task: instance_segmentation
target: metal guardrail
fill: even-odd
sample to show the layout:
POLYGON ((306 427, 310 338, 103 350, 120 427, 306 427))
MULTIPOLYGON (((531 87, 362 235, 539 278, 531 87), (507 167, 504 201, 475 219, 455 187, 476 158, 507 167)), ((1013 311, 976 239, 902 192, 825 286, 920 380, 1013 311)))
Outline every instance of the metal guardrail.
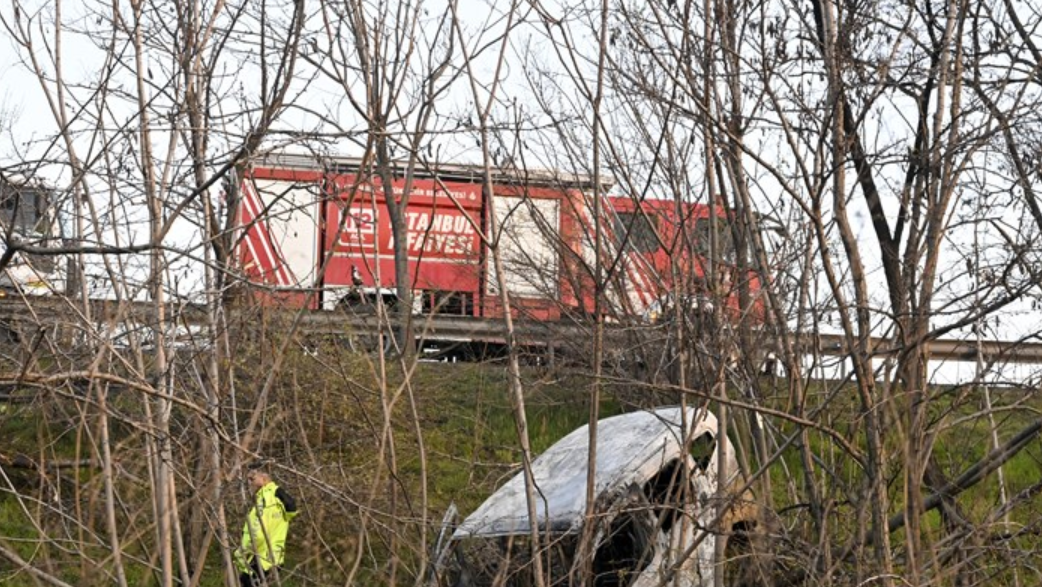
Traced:
MULTIPOLYGON (((51 327, 81 327, 87 317, 81 302, 60 298, 22 298, 10 296, 0 299, 0 327, 25 331, 51 327)), ((983 361, 1042 365, 1042 342, 1000 341, 932 340, 927 343, 931 359, 974 362, 979 356, 983 361)), ((503 320, 447 315, 422 315, 413 317, 414 334, 419 338, 437 341, 470 341, 496 344, 505 342, 506 335, 503 320)), ((398 326, 392 318, 381 319, 373 313, 352 313, 344 311, 309 311, 301 314, 299 328, 303 335, 372 335, 398 326)), ((530 346, 562 346, 566 341, 590 340, 593 325, 564 320, 554 322, 517 320, 515 324, 515 337, 519 343, 530 346)), ((154 324, 154 306, 148 302, 117 302, 109 300, 91 300, 89 304, 89 320, 96 324, 130 321, 142 325, 154 324)), ((836 356, 849 355, 851 347, 843 336, 834 334, 807 334, 798 337, 802 352, 836 356)), ((297 312, 290 310, 233 308, 230 312, 232 319, 255 321, 261 318, 289 323, 297 312)), ((169 306, 168 320, 183 325, 198 325, 204 322, 205 310, 196 304, 169 306)), ((884 359, 902 351, 891 339, 872 338, 870 342, 873 358, 884 359)), ((609 324, 605 326, 609 337, 625 335, 627 331, 646 330, 652 327, 609 324)))
MULTIPOLYGON (((1033 364, 1042 364, 1042 343, 1023 341, 1006 341, 984 340, 979 343, 971 340, 935 339, 926 342, 931 359, 957 361, 975 361, 979 358, 986 362, 1033 364)), ((844 336, 833 334, 822 334, 806 337, 818 340, 817 347, 822 354, 845 356, 851 352, 844 336)), ((873 337, 870 343, 874 357, 884 358, 901 353, 905 349, 892 340, 873 337)))

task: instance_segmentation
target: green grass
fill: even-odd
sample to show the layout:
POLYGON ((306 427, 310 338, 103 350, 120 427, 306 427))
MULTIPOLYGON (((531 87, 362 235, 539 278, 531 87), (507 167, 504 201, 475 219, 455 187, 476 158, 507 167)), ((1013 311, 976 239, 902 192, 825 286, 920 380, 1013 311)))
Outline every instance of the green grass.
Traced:
MULTIPOLYGON (((295 574, 290 585, 343 584, 356 552, 363 552, 358 584, 381 584, 394 543, 404 579, 414 572, 448 505, 454 502, 465 516, 518 468, 520 456, 506 368, 501 364, 420 364, 409 389, 396 397, 391 419, 395 475, 389 475, 390 448, 379 461, 384 399, 395 396, 403 378, 392 363, 383 392, 368 358, 330 348, 313 357, 295 351, 286 361, 273 387, 253 449, 289 467, 277 476, 300 497, 304 513, 294 522, 288 566, 295 574), (367 542, 357 543, 363 516, 366 522, 367 542), (424 465, 427 503, 421 502, 424 465), (427 460, 420 458, 421 439, 427 460)), ((142 397, 127 393, 110 401, 117 415, 111 423, 115 455, 124 473, 117 480, 130 584, 148 584, 154 575, 145 559, 152 554, 154 537, 144 446, 148 431, 127 421, 144 421, 142 397)), ((24 453, 35 459, 89 458, 97 441, 97 414, 81 419, 78 405, 64 398, 47 405, 21 405, 0 415, 4 454, 24 453)), ((591 381, 580 374, 528 367, 523 374, 528 431, 533 451, 537 453, 588 421, 591 381)), ((812 430, 808 435, 811 450, 819 457, 815 480, 828 482, 833 537, 837 542, 851 535, 864 472, 828 435, 812 430)), ((73 584, 80 584, 80 560, 72 550, 52 544, 38 550, 32 541, 41 537, 9 491, 0 494, 0 541, 73 584)), ((66 471, 58 485, 40 487, 25 473, 15 480, 18 491, 48 501, 58 487, 65 513, 72 515, 100 507, 102 486, 97 471, 87 467, 75 474, 66 471)), ((807 527, 802 461, 795 444, 769 470, 774 503, 789 529, 807 527)), ((942 433, 935 447, 935 460, 950 479, 987 453, 988 428, 981 419, 942 433)), ((189 487, 197 474, 199 421, 190 411, 175 410, 175 464, 185 477, 178 480, 179 498, 187 511, 210 513, 189 487)), ((226 399, 221 421, 228 427, 233 415, 243 424, 268 373, 268 353, 237 354, 237 413, 226 399)), ((839 389, 820 418, 864 452, 859 405, 853 393, 839 389)), ((1038 483, 1042 452, 1037 441, 1004 467, 1010 495, 1038 483)), ((999 503, 994 475, 957 498, 971 520, 979 520, 999 503)), ((604 384, 600 417, 614 415, 641 399, 644 388, 604 384)), ((249 502, 234 482, 224 497, 230 533, 235 540, 249 502)), ((76 538, 60 515, 30 510, 49 537, 76 538)), ((87 519, 96 535, 87 549, 92 560, 105 561, 104 521, 95 514, 87 519)), ((221 584, 220 551, 215 544, 209 551, 203 585, 221 584)), ((1037 416, 1030 410, 1012 413, 1002 424, 1004 439, 1037 416)), ((0 584, 34 584, 5 562, 0 562, 0 584)), ((950 412, 949 419, 973 414, 972 404, 938 405, 931 416, 950 412)), ((890 480, 891 514, 902 510, 902 478, 890 480)), ((1032 525, 1035 508, 1028 506, 1014 511, 1013 522, 1032 525)), ((825 388, 814 385, 807 396, 810 408, 826 400, 825 388)), ((778 440, 797 429, 793 423, 773 419, 778 440)), ((786 409, 788 397, 775 392, 767 402, 775 409, 786 409)), ((939 528, 939 518, 933 512, 924 519, 929 528, 939 528)), ((86 584, 111 584, 110 579, 99 574, 86 584)), ((899 456, 900 443, 891 438, 886 448, 899 456)), ((731 411, 737 425, 746 420, 746 413, 731 411)), ((897 532, 892 543, 900 551, 903 537, 897 532)), ((222 446, 226 458, 236 455, 232 446, 222 446)))

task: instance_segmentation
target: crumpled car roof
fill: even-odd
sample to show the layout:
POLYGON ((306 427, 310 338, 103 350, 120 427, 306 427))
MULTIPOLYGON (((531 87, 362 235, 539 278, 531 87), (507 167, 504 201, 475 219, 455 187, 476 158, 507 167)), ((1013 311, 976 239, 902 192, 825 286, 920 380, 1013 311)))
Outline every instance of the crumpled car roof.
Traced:
MULTIPOLYGON (((630 413, 603 419, 598 424, 595 494, 599 498, 614 493, 620 495, 635 485, 639 487, 683 452, 682 407, 670 407, 630 413)), ((586 505, 587 459, 589 440, 588 426, 583 426, 564 437, 533 461, 532 470, 535 481, 539 528, 556 532, 574 532, 581 527, 586 505)), ((501 487, 457 527, 454 538, 503 536, 530 533, 523 470, 501 487)), ((688 407, 686 417, 688 431, 695 425, 694 439, 705 432, 717 433, 717 419, 705 409, 688 407)), ((714 472, 715 454, 709 470, 714 472)), ((734 451, 728 443, 727 450, 734 451)))

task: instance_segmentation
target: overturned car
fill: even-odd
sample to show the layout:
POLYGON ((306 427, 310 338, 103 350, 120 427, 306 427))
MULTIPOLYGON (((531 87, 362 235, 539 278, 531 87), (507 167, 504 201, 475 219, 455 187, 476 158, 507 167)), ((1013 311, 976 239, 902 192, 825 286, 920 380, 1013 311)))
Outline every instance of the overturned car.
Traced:
MULTIPOLYGON (((714 585, 716 541, 738 523, 755 524, 756 507, 734 495, 719 500, 717 419, 705 409, 669 407, 606 418, 598 423, 593 527, 585 528, 589 437, 588 425, 573 431, 534 460, 532 471, 538 526, 540 562, 545 586, 590 585, 599 587, 671 585, 698 587, 714 585), (579 548, 584 536, 589 538, 592 549, 579 548), (579 552, 592 552, 590 560, 579 552)), ((436 551, 430 583, 444 587, 537 585, 531 547, 531 529, 523 471, 508 481, 458 526, 436 551)), ((723 443, 725 487, 737 490, 743 485, 731 444, 723 443)))

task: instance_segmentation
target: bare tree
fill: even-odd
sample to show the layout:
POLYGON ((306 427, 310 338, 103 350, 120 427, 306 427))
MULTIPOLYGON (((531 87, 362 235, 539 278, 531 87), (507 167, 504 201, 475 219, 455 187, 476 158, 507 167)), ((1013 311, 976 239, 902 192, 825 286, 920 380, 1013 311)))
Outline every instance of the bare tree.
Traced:
MULTIPOLYGON (((711 406, 719 416, 718 451, 733 437, 742 477, 713 496, 683 495, 716 507, 716 583, 848 585, 965 585, 994 580, 988 568, 1001 565, 1013 585, 1033 580, 1038 480, 1004 476, 1001 500, 984 505, 969 498, 1041 433, 1031 378, 992 384, 1004 358, 984 351, 988 337, 1033 339, 1041 329, 1023 319, 1038 302, 1040 49, 1038 9, 1009 2, 741 3, 722 0, 510 4, 479 23, 459 4, 348 1, 344 3, 198 2, 170 4, 136 0, 112 5, 12 4, 0 20, 50 117, 1 170, 48 178, 67 239, 59 248, 5 234, 0 271, 18 254, 71 258, 73 290, 41 298, 20 295, 17 339, 0 353, 0 378, 16 395, 32 389, 43 425, 34 458, 3 456, 2 500, 34 529, 35 557, 0 535, 0 557, 45 583, 134 583, 147 574, 162 584, 235 583, 233 518, 250 498, 234 483, 241 460, 266 453, 286 456, 281 473, 304 484, 316 514, 299 525, 303 563, 289 570, 312 582, 422 583, 439 496, 434 496, 423 401, 416 392, 417 357, 406 214, 417 177, 438 177, 440 163, 476 162, 488 207, 476 230, 507 334, 506 379, 522 469, 533 457, 526 393, 535 383, 523 367, 509 274, 539 256, 508 258, 510 215, 523 213, 544 231, 561 264, 529 271, 561 293, 560 313, 592 334, 570 344, 588 351, 590 447, 604 398, 617 389, 627 409, 665 401, 711 406), (232 303, 241 287, 239 206, 253 161, 288 145, 324 157, 335 148, 361 153, 354 186, 309 186, 321 205, 363 185, 380 188, 394 238, 394 284, 398 299, 392 344, 368 355, 317 350, 300 332, 310 314, 232 303), (537 169, 557 169, 563 207, 581 229, 577 249, 526 195, 510 214, 496 209, 500 193, 534 184, 537 169), (633 303, 627 262, 644 242, 663 255, 646 279, 676 319, 650 324, 633 303), (744 537, 755 555, 734 565, 727 517, 749 487, 763 511, 761 535, 744 537), (975 381, 940 385, 938 339, 975 341, 975 381), (784 365, 784 378, 758 374, 768 351, 784 365), (32 485, 6 476, 9 468, 34 474, 32 485), (618 206, 634 209, 624 216, 604 200, 610 184, 618 206), (83 71, 69 65, 72 55, 92 65, 83 71)), ((552 576, 549 545, 534 523, 530 541, 537 584, 552 576)), ((589 533, 580 540, 581 562, 591 565, 602 543, 589 533)), ((586 517, 595 518, 595 454, 590 454, 586 517)), ((538 488, 528 483, 528 516, 537 519, 538 488)))
MULTIPOLYGON (((136 1, 128 5, 74 7, 71 17, 61 3, 42 9, 17 2, 3 17, 6 31, 51 109, 53 131, 29 150, 36 173, 64 184, 55 196, 71 195, 68 206, 74 238, 63 248, 28 247, 40 254, 68 254, 78 258, 69 279, 74 288, 64 306, 80 318, 72 327, 79 349, 72 357, 62 347, 69 339, 45 340, 55 363, 48 376, 75 399, 90 435, 99 435, 93 452, 102 467, 107 545, 113 564, 102 567, 120 584, 128 584, 126 544, 139 541, 142 529, 125 523, 125 491, 118 467, 129 449, 147 453, 147 491, 153 502, 155 572, 161 584, 198 584, 213 544, 225 552, 226 583, 235 584, 224 511, 226 459, 241 460, 240 449, 226 450, 228 433, 218 418, 221 405, 233 400, 221 386, 220 355, 215 353, 201 382, 202 399, 179 379, 178 331, 183 331, 185 295, 189 290, 228 283, 228 239, 215 219, 213 185, 218 185, 255 150, 283 109, 285 93, 294 81, 295 46, 303 20, 302 6, 272 9, 227 3, 168 6, 136 1), (240 94, 241 104, 228 99, 226 69, 238 70, 245 64, 259 72, 261 91, 240 94), (126 403, 111 401, 113 389, 133 389, 139 394, 141 414, 125 415, 126 403), (111 417, 143 434, 116 447, 111 440, 111 417), (240 43, 242 31, 256 26, 258 62, 240 58, 251 42, 240 43), (97 69, 70 73, 65 64, 71 54, 95 61, 97 69), (117 309, 98 315, 89 298, 114 296, 117 309), (208 466, 199 466, 189 447, 197 441, 208 466), (212 509, 180 506, 183 499, 206 502, 212 509), (141 297, 149 299, 147 312, 131 302, 141 297), (188 443, 183 434, 193 427, 199 436, 188 443), (74 391, 86 381, 88 394, 74 391), (204 253, 216 247, 216 259, 204 253)), ((217 342, 222 328, 219 289, 210 289, 207 338, 217 342)), ((81 535, 90 527, 88 518, 75 518, 85 559, 92 542, 81 535)), ((44 377, 31 354, 21 370, 30 379, 44 377)))
MULTIPOLYGON (((1012 64, 1032 55, 1030 29, 1015 21, 1024 14, 996 4, 981 10, 992 29, 958 4, 934 4, 915 12, 896 6, 813 3, 806 6, 620 2, 612 5, 610 51, 615 124, 604 138, 619 187, 635 195, 651 191, 676 198, 698 193, 706 202, 723 202, 733 213, 730 229, 708 232, 709 259, 718 259, 725 238, 733 243, 739 275, 755 275, 763 290, 738 286, 739 308, 749 309, 755 291, 765 312, 733 323, 736 328, 699 331, 683 346, 719 356, 734 348, 747 359, 741 372, 729 366, 714 377, 711 369, 680 385, 686 390, 738 386, 742 399, 717 395, 718 409, 742 402, 753 437, 745 467, 759 475, 766 502, 780 497, 763 473, 791 443, 798 447, 801 481, 788 490, 806 504, 815 533, 807 536, 810 575, 829 581, 834 569, 850 567, 856 582, 875 577, 888 584, 896 574, 920 583, 944 582, 966 570, 946 574, 934 562, 941 552, 922 522, 926 511, 941 504, 948 533, 966 518, 955 499, 929 500, 949 482, 936 459, 935 446, 950 420, 930 416, 940 410, 958 410, 963 399, 951 402, 930 380, 930 343, 1030 299, 1031 287, 1022 255, 1034 245, 1030 232, 1019 239, 1001 228, 995 232, 1014 253, 995 257, 1002 286, 978 290, 973 304, 965 302, 975 283, 951 277, 952 269, 967 261, 959 246, 967 234, 953 218, 958 204, 987 196, 1008 180, 978 172, 998 153, 1016 153, 1016 128, 1033 128, 1037 93, 1012 64), (841 451, 865 473, 862 481, 842 486, 819 480, 837 467, 824 460, 816 433, 805 425, 777 437, 788 426, 763 419, 761 385, 755 377, 757 337, 770 332, 786 367, 789 398, 786 417, 814 421, 832 409, 839 390, 856 389, 860 415, 851 431, 864 449, 841 451), (824 385, 804 376, 814 332, 830 319, 842 335, 851 380, 825 386, 824 401, 812 401, 807 393, 824 385), (863 528, 842 540, 830 522, 837 490, 851 496, 852 512, 863 528), (998 30, 1020 31, 1013 58, 993 60, 979 39, 1002 37, 998 30), (761 225, 782 218, 787 241, 770 249, 761 225), (890 534, 902 531, 900 563, 896 561, 890 534), (794 255, 782 265, 772 258, 790 246, 794 255), (900 524, 891 524, 895 507, 903 510, 900 524), (799 285, 788 289, 787 270, 799 285)), ((534 92, 548 87, 540 73, 564 70, 576 80, 596 59, 594 50, 552 34, 559 63, 532 67, 534 92)), ((555 27, 599 32, 596 7, 578 4, 555 27)), ((1032 210, 1033 196, 1020 200, 1007 197, 1009 207, 1032 210)), ((1023 171, 1016 176, 1026 195, 1032 181, 1023 171)))

